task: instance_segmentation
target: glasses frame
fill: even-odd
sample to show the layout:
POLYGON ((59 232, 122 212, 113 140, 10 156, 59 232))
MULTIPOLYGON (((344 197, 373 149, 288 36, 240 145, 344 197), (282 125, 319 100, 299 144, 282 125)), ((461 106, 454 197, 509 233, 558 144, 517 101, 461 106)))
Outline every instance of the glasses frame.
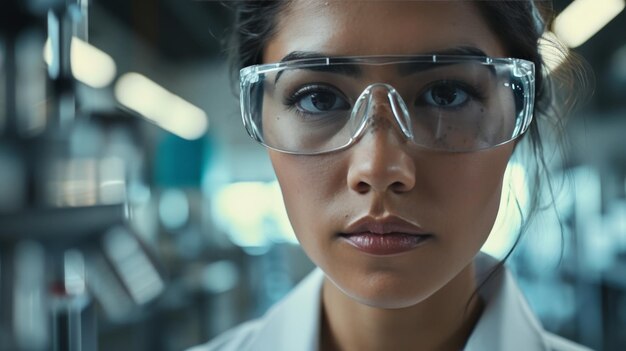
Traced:
MULTIPOLYGON (((242 68, 240 72, 240 104, 242 121, 247 132, 251 138, 267 148, 283 153, 299 155, 317 155, 339 151, 351 146, 356 138, 352 137, 345 145, 329 150, 318 152, 302 152, 283 150, 266 144, 260 136, 260 132, 254 124, 250 105, 250 96, 247 92, 250 85, 258 82, 261 75, 288 69, 298 69, 316 66, 350 64, 361 64, 373 66, 380 66, 407 63, 465 63, 470 62, 485 65, 501 65, 512 66, 514 75, 525 79, 527 90, 524 95, 524 115, 515 128, 514 137, 509 140, 482 149, 465 151, 439 150, 451 152, 471 152, 489 149, 503 145, 519 138, 526 132, 533 118, 536 89, 535 85, 536 77, 535 65, 532 61, 516 58, 496 58, 485 56, 463 55, 374 55, 370 56, 351 56, 306 58, 273 63, 254 65, 242 68)), ((428 149, 433 149, 419 144, 414 142, 415 145, 428 149)), ((360 130, 357 130, 357 138, 360 130)))

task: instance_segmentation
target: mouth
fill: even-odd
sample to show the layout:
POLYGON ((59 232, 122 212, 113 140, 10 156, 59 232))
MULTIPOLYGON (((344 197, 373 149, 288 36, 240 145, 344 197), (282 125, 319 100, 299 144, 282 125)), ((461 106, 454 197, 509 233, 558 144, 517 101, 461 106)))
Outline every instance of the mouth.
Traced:
POLYGON ((346 234, 340 234, 341 238, 354 247, 359 250, 366 253, 377 256, 385 256, 403 253, 417 248, 430 239, 432 239, 432 235, 428 234, 419 235, 402 233, 394 233, 380 234, 365 232, 364 233, 346 234))
POLYGON ((434 238, 433 234, 427 232, 418 226, 400 218, 396 217, 388 217, 380 219, 376 219, 372 217, 365 217, 349 225, 345 232, 339 234, 339 237, 344 241, 360 251, 375 256, 386 256, 400 254, 417 248, 434 238))

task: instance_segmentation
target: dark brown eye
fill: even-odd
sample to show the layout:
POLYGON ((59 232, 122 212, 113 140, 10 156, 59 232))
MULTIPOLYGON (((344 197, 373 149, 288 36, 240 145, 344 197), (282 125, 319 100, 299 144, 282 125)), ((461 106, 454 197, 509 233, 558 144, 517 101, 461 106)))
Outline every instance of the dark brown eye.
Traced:
POLYGON ((469 100, 469 94, 459 85, 451 83, 440 83, 434 86, 433 86, 425 92, 422 98, 424 103, 433 107, 446 108, 454 108, 462 105, 469 100))
POLYGON ((296 106, 300 111, 311 114, 323 114, 323 113, 341 110, 346 110, 350 108, 350 106, 344 98, 338 93, 332 90, 319 88, 314 88, 312 89, 307 89, 297 94, 296 101, 296 106))
POLYGON ((326 111, 330 110, 335 106, 338 99, 334 94, 325 92, 320 93, 314 93, 309 96, 309 101, 311 105, 315 108, 320 111, 326 111))

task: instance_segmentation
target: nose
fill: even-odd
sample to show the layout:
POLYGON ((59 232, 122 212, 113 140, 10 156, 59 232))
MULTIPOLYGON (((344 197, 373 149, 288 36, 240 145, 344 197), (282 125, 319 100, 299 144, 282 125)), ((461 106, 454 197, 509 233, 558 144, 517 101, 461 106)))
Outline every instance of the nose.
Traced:
POLYGON ((349 187, 353 190, 361 194, 372 192, 382 193, 386 192, 401 193, 410 191, 415 185, 415 176, 416 166, 410 152, 410 141, 399 119, 397 108, 393 106, 394 102, 387 93, 373 93, 369 98, 368 107, 363 110, 368 112, 364 129, 361 133, 357 142, 350 148, 351 156, 347 179, 349 187))

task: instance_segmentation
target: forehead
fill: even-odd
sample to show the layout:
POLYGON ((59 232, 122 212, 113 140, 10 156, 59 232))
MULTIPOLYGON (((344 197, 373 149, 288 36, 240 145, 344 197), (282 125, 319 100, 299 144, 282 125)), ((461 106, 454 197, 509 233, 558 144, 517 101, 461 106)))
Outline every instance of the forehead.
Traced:
POLYGON ((264 51, 263 59, 265 63, 279 61, 286 55, 294 51, 310 51, 321 52, 332 56, 417 54, 441 51, 456 47, 476 47, 492 57, 507 56, 503 47, 480 13, 478 5, 471 1, 428 1, 406 0, 397 1, 347 0, 294 0, 278 15, 275 34, 269 41, 264 51))

